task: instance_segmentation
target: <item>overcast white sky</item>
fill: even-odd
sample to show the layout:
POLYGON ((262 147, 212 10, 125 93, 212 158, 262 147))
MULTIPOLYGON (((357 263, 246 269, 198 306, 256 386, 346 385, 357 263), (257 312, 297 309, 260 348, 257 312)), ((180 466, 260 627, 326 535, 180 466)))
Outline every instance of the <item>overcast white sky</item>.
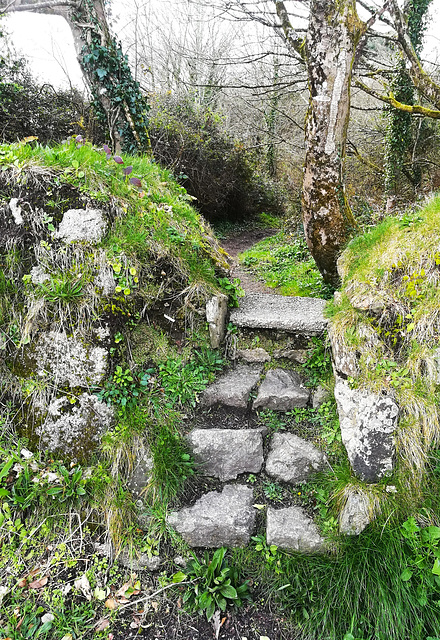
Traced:
MULTIPOLYGON (((68 87, 70 82, 79 88, 83 88, 82 75, 76 57, 71 32, 65 20, 59 16, 53 16, 23 13, 8 15, 3 21, 17 50, 21 52, 28 59, 34 74, 44 82, 49 82, 56 87, 68 87)), ((440 51, 440 0, 433 0, 431 12, 432 19, 426 41, 424 57, 428 59, 433 59, 437 57, 437 51, 440 51)), ((124 2, 124 14, 129 15, 127 2, 124 2)))

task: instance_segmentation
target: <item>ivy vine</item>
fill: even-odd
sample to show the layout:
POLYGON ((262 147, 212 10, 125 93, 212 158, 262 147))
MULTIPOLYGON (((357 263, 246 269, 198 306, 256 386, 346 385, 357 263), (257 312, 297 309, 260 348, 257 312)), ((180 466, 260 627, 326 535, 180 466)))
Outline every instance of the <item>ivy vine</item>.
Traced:
POLYGON ((108 33, 104 32, 93 0, 83 0, 71 17, 72 21, 81 31, 81 36, 84 44, 81 55, 81 61, 89 79, 93 98, 93 105, 98 119, 109 128, 109 133, 117 131, 121 140, 122 150, 127 153, 150 150, 150 142, 148 132, 148 113, 150 108, 146 96, 142 94, 139 84, 133 77, 127 57, 123 52, 120 44, 108 33))
MULTIPOLYGON (((396 194, 401 180, 404 175, 416 189, 421 185, 422 173, 420 165, 413 161, 409 154, 415 142, 415 124, 411 114, 396 109, 392 107, 387 107, 388 120, 385 141, 385 188, 388 195, 396 194)), ((408 32, 412 43, 417 53, 421 51, 423 40, 427 27, 428 10, 431 0, 409 0, 406 6, 407 14, 408 32)), ((401 55, 397 62, 390 88, 397 100, 405 104, 414 105, 416 96, 415 89, 406 67, 404 59, 401 55)), ((427 127, 422 122, 422 129, 427 127)))

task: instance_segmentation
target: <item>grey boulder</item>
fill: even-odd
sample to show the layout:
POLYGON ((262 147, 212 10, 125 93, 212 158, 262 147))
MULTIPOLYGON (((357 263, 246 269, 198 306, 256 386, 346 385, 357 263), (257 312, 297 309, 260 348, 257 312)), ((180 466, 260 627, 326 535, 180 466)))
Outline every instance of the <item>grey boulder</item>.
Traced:
POLYGON ((324 550, 324 539, 321 537, 317 528, 313 521, 308 517, 300 507, 291 507, 277 510, 269 508, 267 514, 267 544, 270 545, 274 544, 281 549, 288 550, 293 550, 307 553, 316 552, 320 552, 324 550))
POLYGON ((237 355, 239 359, 250 364, 253 363, 262 363, 271 361, 271 357, 265 349, 261 348, 257 348, 253 349, 246 349, 237 351, 237 355))
POLYGON ((169 515, 167 521, 185 540, 191 547, 217 548, 223 546, 236 547, 245 546, 249 542, 255 523, 255 510, 253 506, 253 492, 251 488, 243 485, 226 485, 221 493, 210 492, 201 497, 192 507, 182 509, 169 515))
POLYGON ((242 429, 238 430, 224 429, 195 429, 187 437, 196 462, 200 467, 201 472, 205 475, 219 478, 222 482, 234 479, 241 473, 259 473, 263 463, 263 446, 261 429, 242 429))
POLYGON ((334 392, 338 407, 342 440, 346 449, 353 470, 357 477, 366 482, 376 482, 392 472, 395 452, 394 433, 398 423, 399 408, 392 398, 388 396, 375 394, 363 389, 351 389, 346 381, 337 378, 334 392))
POLYGON ((295 484, 306 480, 310 474, 321 469, 325 461, 325 455, 310 443, 293 434, 287 433, 275 433, 272 438, 270 451, 266 461, 266 471, 268 475, 278 480, 295 484))
POLYGON ((270 369, 267 374, 259 389, 257 397, 253 404, 253 408, 266 408, 281 411, 289 411, 297 407, 302 408, 307 405, 310 395, 309 391, 303 386, 300 376, 295 372, 282 369, 270 369))

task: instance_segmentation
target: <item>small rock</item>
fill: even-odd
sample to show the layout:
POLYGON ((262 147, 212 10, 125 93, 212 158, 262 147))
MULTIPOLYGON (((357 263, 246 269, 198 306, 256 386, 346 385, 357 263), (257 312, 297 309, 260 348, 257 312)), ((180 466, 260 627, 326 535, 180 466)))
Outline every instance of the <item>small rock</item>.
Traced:
POLYGON ((272 437, 270 451, 266 461, 266 471, 268 475, 278 480, 295 484, 306 480, 310 474, 321 469, 325 461, 325 455, 310 443, 295 435, 290 433, 275 433, 272 437))
POLYGON ((153 460, 148 451, 146 449, 137 452, 137 454, 133 470, 127 481, 127 487, 135 500, 140 497, 142 493, 147 486, 150 480, 153 467, 153 460))
POLYGON ((132 558, 128 550, 124 549, 117 558, 118 562, 123 566, 130 569, 132 571, 147 570, 152 572, 158 570, 163 561, 159 556, 150 556, 146 553, 142 553, 132 558))
POLYGON ((267 374, 259 389, 257 397, 253 404, 254 409, 261 407, 281 411, 289 411, 296 407, 306 407, 310 396, 309 392, 302 384, 300 376, 295 372, 289 371, 282 369, 271 369, 267 374))
POLYGON ((300 507, 292 507, 276 510, 270 507, 268 508, 267 517, 267 545, 277 545, 280 549, 289 550, 294 550, 307 553, 323 551, 325 542, 314 523, 304 512, 300 507))
POLYGON ((347 346, 342 337, 337 334, 333 328, 329 325, 328 334, 330 341, 332 352, 333 368, 336 374, 334 375, 341 374, 347 377, 351 377, 356 378, 359 374, 357 355, 355 348, 347 346))
POLYGON ((226 485, 221 493, 210 492, 201 497, 193 506, 170 514, 167 519, 169 525, 175 528, 189 545, 193 547, 216 548, 224 546, 235 547, 245 546, 249 541, 254 528, 256 513, 253 507, 253 492, 251 488, 243 485, 226 485))
POLYGON ((95 209, 71 209, 65 212, 58 230, 54 235, 55 237, 63 240, 67 243, 78 241, 84 241, 92 243, 96 243, 100 242, 105 233, 107 225, 103 217, 102 211, 95 209))
POLYGON ((339 529, 342 534, 351 535, 358 535, 371 523, 370 504, 368 499, 364 494, 350 493, 344 506, 339 516, 339 529))
POLYGON ((20 206, 18 204, 19 199, 17 198, 12 198, 9 203, 9 205, 15 224, 20 225, 24 223, 24 220, 22 214, 22 210, 20 206))
POLYGON ((308 359, 308 353, 306 349, 291 349, 287 348, 285 349, 279 349, 274 351, 274 358, 279 359, 283 358, 289 360, 298 364, 305 364, 308 359))
POLYGON ((223 294, 218 294, 212 297, 206 304, 206 317, 209 327, 210 340, 212 348, 218 348, 224 339, 226 331, 226 320, 228 308, 228 297, 223 294))
POLYGON ((249 397, 252 390, 258 383, 262 369, 262 365, 238 365, 235 369, 230 371, 222 376, 206 389, 201 398, 201 403, 210 406, 217 404, 239 408, 247 408, 249 397))
POLYGON ((46 273, 42 267, 40 266, 36 266, 31 269, 30 274, 32 283, 38 285, 42 284, 47 281, 50 280, 50 275, 46 273))
POLYGON ((435 384, 440 384, 440 348, 437 348, 434 352, 433 356, 437 374, 435 382, 437 383, 435 384))
POLYGON ((319 385, 313 393, 312 400, 312 408, 317 409, 323 405, 324 403, 329 401, 330 397, 330 392, 326 388, 321 385, 319 385))
POLYGON ((200 471, 205 475, 219 478, 222 482, 234 479, 241 473, 259 473, 263 463, 263 446, 261 429, 242 429, 238 430, 224 429, 195 429, 189 434, 188 439, 193 452, 196 463, 200 465, 200 471))
POLYGON ((340 422, 342 440, 346 449, 353 470, 357 477, 366 482, 376 482, 381 478, 392 472, 395 451, 394 436, 398 420, 399 409, 393 399, 388 396, 374 394, 362 389, 351 389, 345 380, 337 378, 335 389, 335 397, 337 402, 340 422))
POLYGON ((180 556, 176 556, 173 560, 175 565, 179 567, 185 567, 187 563, 187 561, 184 557, 180 556))
POLYGON ((262 363, 271 361, 271 357, 265 349, 261 348, 254 348, 256 349, 240 350, 237 351, 237 357, 245 362, 250 364, 255 363, 262 363))

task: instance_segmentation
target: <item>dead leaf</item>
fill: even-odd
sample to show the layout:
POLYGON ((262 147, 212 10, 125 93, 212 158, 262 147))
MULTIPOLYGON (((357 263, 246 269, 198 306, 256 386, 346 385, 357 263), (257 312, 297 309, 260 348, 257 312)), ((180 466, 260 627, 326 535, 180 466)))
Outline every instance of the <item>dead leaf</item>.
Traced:
POLYGON ((101 618, 101 619, 97 624, 95 628, 96 632, 101 631, 109 627, 110 623, 108 619, 106 618, 101 618))
POLYGON ((92 601, 92 594, 89 581, 85 573, 84 575, 74 581, 74 587, 78 590, 85 596, 88 601, 92 601))
POLYGON ((49 577, 45 576, 41 578, 30 583, 29 584, 29 588, 34 589, 40 589, 44 587, 47 583, 48 582, 48 578, 49 577))
POLYGON ((105 603, 104 606, 109 609, 112 610, 114 610, 118 608, 119 606, 118 602, 113 598, 108 598, 105 603))
POLYGON ((69 633, 65 635, 61 640, 73 640, 73 638, 72 634, 69 633))
POLYGON ((27 579, 25 578, 21 579, 17 584, 17 585, 19 588, 23 588, 26 587, 27 583, 27 579))
POLYGON ((150 603, 155 612, 157 612, 157 611, 159 607, 159 602, 155 601, 151 601, 151 603, 150 603))

